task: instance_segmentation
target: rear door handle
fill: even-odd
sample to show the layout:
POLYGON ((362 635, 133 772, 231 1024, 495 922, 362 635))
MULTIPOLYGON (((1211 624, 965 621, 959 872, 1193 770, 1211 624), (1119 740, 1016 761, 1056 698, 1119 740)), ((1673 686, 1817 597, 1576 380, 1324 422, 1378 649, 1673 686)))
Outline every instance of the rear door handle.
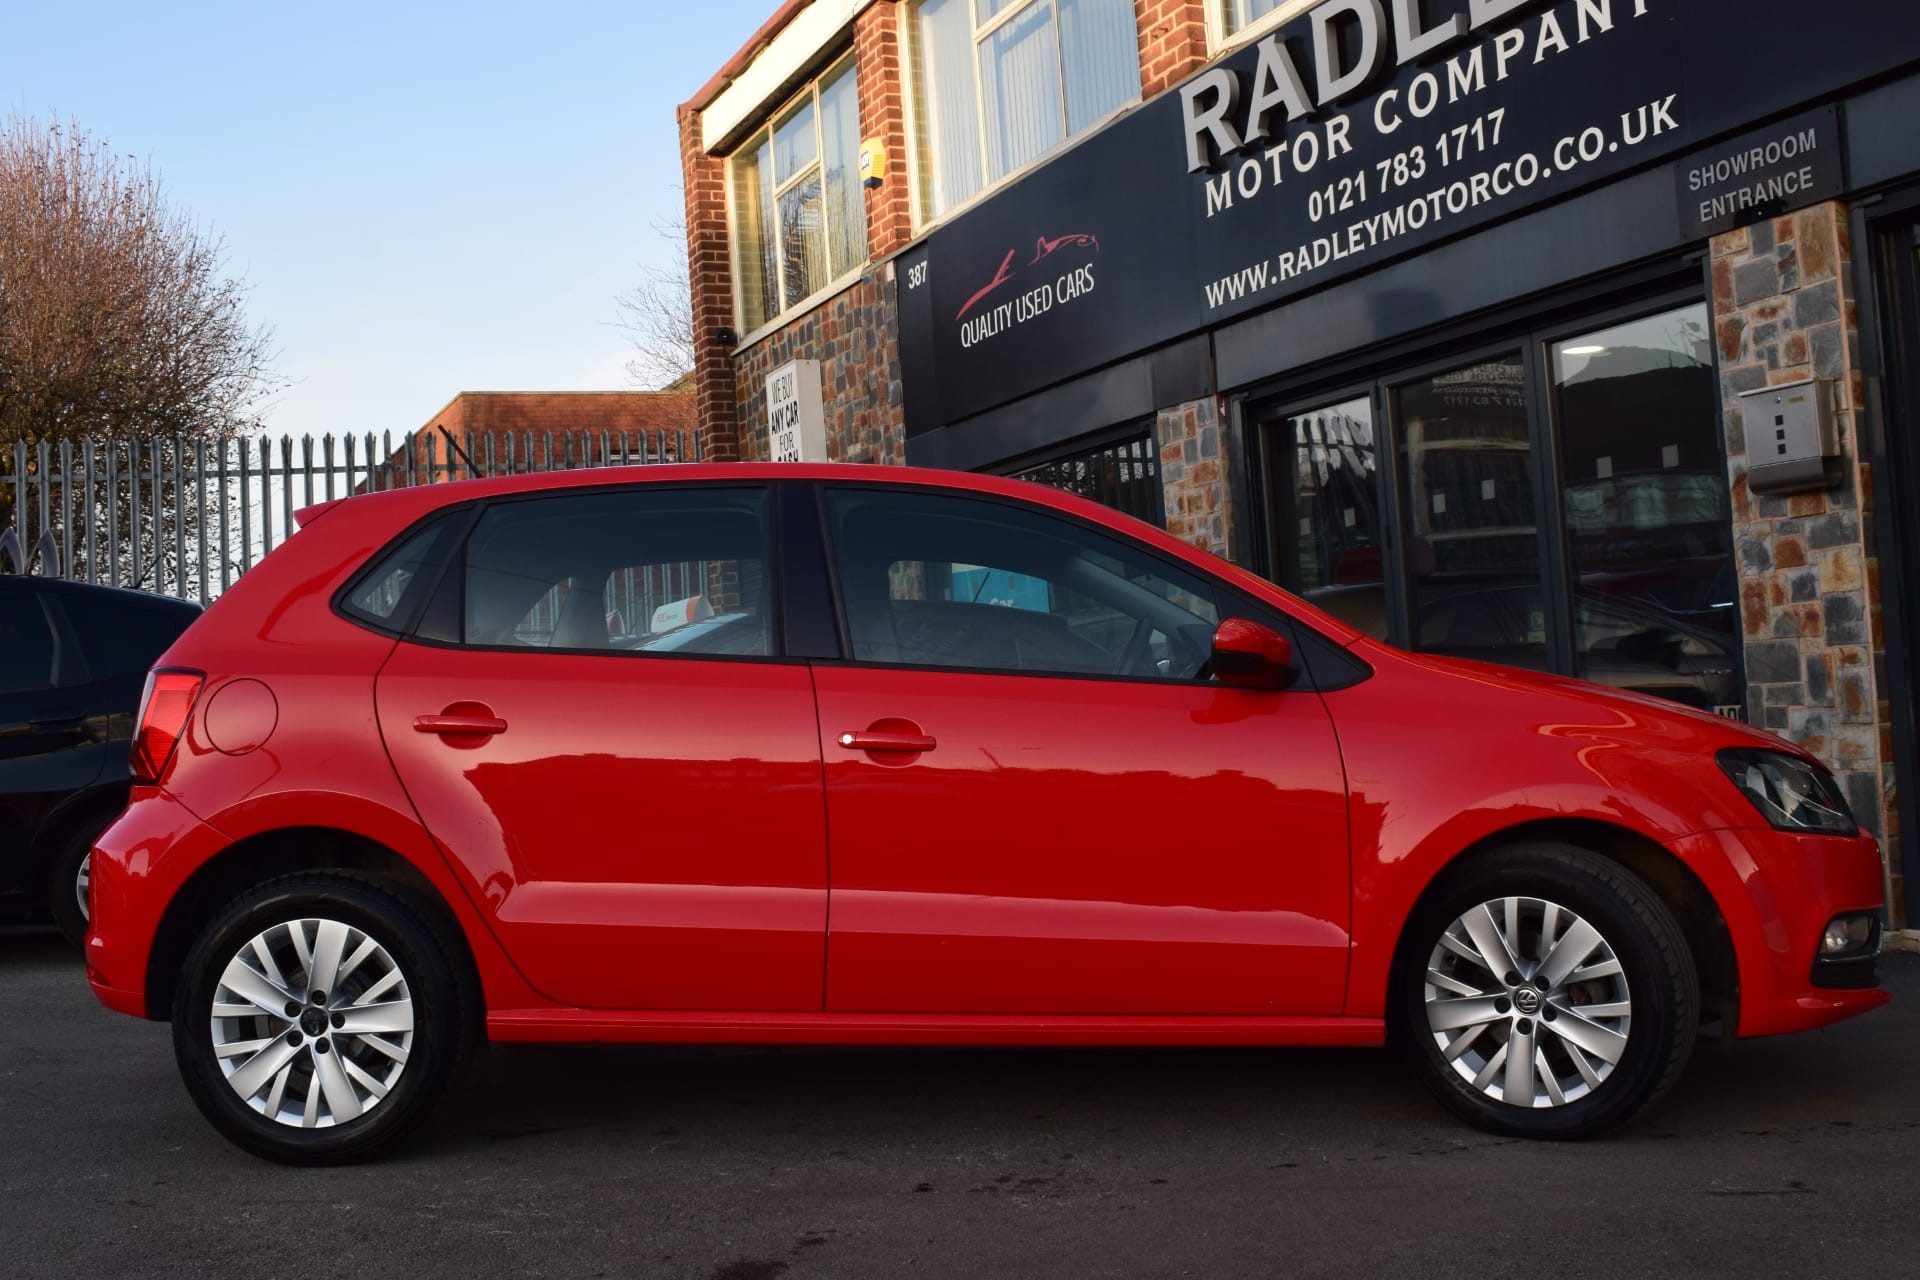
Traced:
POLYGON ((46 712, 27 721, 29 730, 36 733, 46 733, 69 732, 80 728, 86 719, 84 709, 75 708, 69 709, 63 708, 46 712))
POLYGON ((507 722, 497 717, 454 714, 418 715, 414 722, 415 731, 443 735, 490 735, 502 733, 508 728, 507 722))
POLYGON ((844 732, 836 739, 842 747, 850 750, 919 753, 933 750, 937 745, 936 738, 925 734, 866 730, 844 732))

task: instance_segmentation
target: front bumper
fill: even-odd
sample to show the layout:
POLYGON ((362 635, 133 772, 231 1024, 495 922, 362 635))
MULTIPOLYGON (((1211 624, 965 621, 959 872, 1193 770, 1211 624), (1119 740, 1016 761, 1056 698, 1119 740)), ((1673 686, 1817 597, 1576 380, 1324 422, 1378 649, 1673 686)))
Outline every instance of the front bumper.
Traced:
POLYGON ((189 871, 204 864, 229 842, 162 789, 136 787, 128 807, 94 844, 90 866, 90 927, 86 942, 87 979, 96 997, 106 1007, 131 1016, 165 1018, 171 1011, 148 1009, 148 966, 166 906, 175 900, 189 871))
POLYGON ((1882 864, 1877 843, 1869 836, 1844 837, 1786 832, 1767 827, 1702 832, 1675 842, 1675 851, 1706 880, 1725 918, 1737 962, 1740 989, 1737 1035, 1751 1037, 1813 1029, 1862 1013, 1887 1002, 1889 993, 1876 987, 1842 988, 1814 983, 1820 939, 1829 921, 1841 913, 1879 910, 1883 902, 1882 864))

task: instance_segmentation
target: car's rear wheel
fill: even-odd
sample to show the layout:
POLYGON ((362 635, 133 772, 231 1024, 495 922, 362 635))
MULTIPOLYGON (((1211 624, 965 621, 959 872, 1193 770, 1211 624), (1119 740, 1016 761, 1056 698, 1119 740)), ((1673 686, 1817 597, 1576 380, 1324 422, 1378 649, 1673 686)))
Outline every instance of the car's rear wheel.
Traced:
POLYGON ((207 1118, 232 1142, 257 1155, 288 1164, 346 1163, 376 1155, 416 1126, 444 1090, 463 1047, 463 991, 436 931, 403 898, 370 881, 339 874, 307 874, 269 882, 233 901, 213 919, 189 955, 172 1014, 176 1054, 188 1091, 207 1118))
POLYGON ((1411 920, 1395 997, 1399 1027, 1428 1084, 1449 1109, 1476 1126, 1508 1135, 1571 1139, 1595 1136, 1628 1122, 1672 1086, 1684 1066, 1697 1030, 1698 984, 1687 943, 1671 911, 1651 888, 1622 866, 1571 846, 1529 843, 1476 858, 1448 876, 1411 920))
POLYGON ((89 919, 89 879, 91 847, 111 822, 111 817, 101 817, 83 823, 80 827, 67 833, 56 848, 48 871, 47 896, 49 914, 61 933, 77 948, 83 945, 89 919))

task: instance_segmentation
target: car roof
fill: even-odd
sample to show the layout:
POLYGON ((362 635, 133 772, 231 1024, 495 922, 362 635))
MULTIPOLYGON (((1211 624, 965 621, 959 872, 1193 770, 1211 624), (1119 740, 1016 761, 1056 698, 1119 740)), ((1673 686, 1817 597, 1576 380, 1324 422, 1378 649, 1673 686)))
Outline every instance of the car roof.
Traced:
POLYGON ((0 575, 0 582, 17 582, 33 590, 68 596, 90 596, 109 602, 130 606, 175 609, 182 612, 199 613, 204 607, 196 602, 144 590, 31 575, 0 575))
MULTIPOLYGON (((862 463, 706 462, 584 468, 455 481, 365 493, 321 503, 294 513, 302 528, 328 529, 324 516, 343 507, 371 518, 388 512, 401 525, 456 503, 506 496, 636 484, 763 484, 781 480, 904 486, 1011 498, 1111 528, 1180 558, 1194 557, 1198 549, 1161 529, 1115 509, 1050 486, 1004 477, 941 469, 862 463)), ((1324 632, 1343 645, 1359 640, 1363 633, 1300 598, 1283 593, 1324 632)), ((1215 574, 1256 595, 1277 591, 1276 585, 1224 560, 1206 566, 1215 574)))

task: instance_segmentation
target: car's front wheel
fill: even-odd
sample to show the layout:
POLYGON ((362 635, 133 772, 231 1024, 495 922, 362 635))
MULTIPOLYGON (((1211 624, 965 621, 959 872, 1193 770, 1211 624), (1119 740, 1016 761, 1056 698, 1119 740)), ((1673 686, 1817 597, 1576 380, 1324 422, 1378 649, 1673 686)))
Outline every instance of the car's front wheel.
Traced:
POLYGON ((1411 920, 1395 994, 1399 1028, 1430 1087, 1447 1107, 1477 1127, 1509 1135, 1572 1139, 1595 1136, 1624 1124, 1671 1087, 1685 1065, 1697 1030, 1698 984, 1687 943, 1671 911, 1646 883, 1619 864, 1570 846, 1530 843, 1480 856, 1449 875, 1411 920))
POLYGON ((235 1144, 259 1156, 289 1164, 343 1163, 367 1158, 390 1146, 419 1122, 444 1090, 463 1047, 463 995, 455 969, 435 931, 409 903, 379 884, 344 874, 304 874, 269 882, 237 898, 212 920, 189 955, 172 1014, 176 1054, 188 1091, 207 1118, 235 1144))

